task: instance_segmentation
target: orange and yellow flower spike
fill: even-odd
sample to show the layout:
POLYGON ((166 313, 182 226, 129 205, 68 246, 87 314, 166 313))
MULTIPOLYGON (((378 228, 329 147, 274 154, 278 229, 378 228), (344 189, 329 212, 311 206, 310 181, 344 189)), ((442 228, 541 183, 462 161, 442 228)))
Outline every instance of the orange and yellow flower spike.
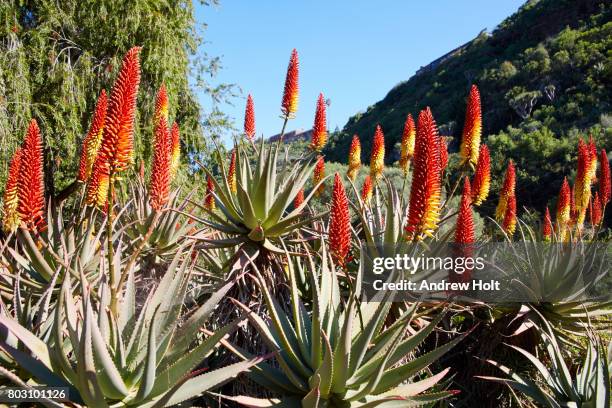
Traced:
POLYGON ((516 208, 517 206, 516 201, 516 197, 517 196, 513 195, 508 198, 507 202, 506 211, 503 219, 502 226, 503 229, 509 237, 512 237, 516 229, 517 218, 516 217, 516 208))
POLYGON ((591 181, 591 184, 594 184, 596 180, 597 166, 597 159, 598 161, 597 152, 597 147, 591 135, 589 141, 588 147, 590 156, 589 165, 589 172, 588 176, 591 181))
POLYGON ((102 140, 94 166, 93 174, 97 174, 95 180, 89 184, 86 199, 88 205, 96 204, 102 208, 106 202, 102 197, 104 189, 108 189, 117 173, 124 171, 133 161, 134 148, 133 130, 136 107, 136 101, 140 79, 140 66, 139 57, 140 47, 134 47, 128 51, 123 60, 121 69, 113 88, 108 106, 102 140))
POLYGON ((374 183, 382 176, 384 168, 385 150, 384 139, 384 135, 380 125, 377 125, 375 132, 372 148, 371 154, 370 167, 370 174, 371 178, 374 183))
POLYGON ((349 209, 347 196, 342 182, 338 173, 335 174, 332 198, 332 202, 330 214, 330 221, 328 234, 329 238, 330 252, 334 260, 339 266, 344 267, 346 263, 346 258, 349 253, 351 244, 351 231, 349 209))
POLYGON ((578 231, 582 228, 586 216, 586 212, 591 198, 591 186, 594 180, 596 167, 596 152, 593 156, 594 143, 587 144, 581 139, 579 139, 578 150, 578 167, 574 189, 574 199, 576 210, 576 224, 578 231))
MULTIPOLYGON (((325 164, 323 156, 318 156, 318 157, 313 174, 313 188, 315 188, 319 182, 321 182, 325 177, 325 164)), ((323 193, 324 189, 324 183, 322 183, 315 191, 314 195, 318 197, 323 193)))
POLYGON ((167 91, 164 83, 163 82, 156 96, 154 116, 154 129, 158 126, 162 117, 165 120, 167 125, 169 122, 169 103, 167 91))
POLYGON ((481 104, 479 91, 476 85, 472 85, 468 99, 468 101, 460 149, 460 156, 462 165, 476 166, 478 160, 481 137, 482 127, 481 104))
POLYGON ((456 223, 455 238, 454 242, 458 244, 473 244, 475 241, 475 231, 471 206, 471 189, 469 180, 466 176, 464 182, 460 205, 456 223))
POLYGON ((237 193, 237 187, 236 164, 236 149, 233 149, 231 153, 230 163, 228 171, 228 182, 231 192, 235 194, 237 193))
POLYGON ((216 205, 215 199, 213 194, 215 189, 213 181, 211 177, 212 176, 207 176, 207 187, 205 196, 204 203, 205 208, 211 211, 215 211, 216 205))
POLYGON ((98 99, 88 133, 83 141, 79 167, 79 171, 77 179, 82 182, 87 182, 91 176, 92 169, 101 143, 103 132, 108 102, 106 91, 103 88, 98 99))
POLYGON ((490 188, 490 156, 488 147, 483 143, 480 148, 479 156, 474 175, 472 185, 472 198, 474 206, 479 206, 487 199, 490 188))
POLYGON ((255 119, 254 104, 251 94, 248 94, 247 101, 245 110, 244 125, 244 131, 245 135, 249 141, 253 141, 256 133, 255 119))
POLYGON ((296 49, 293 49, 290 59, 287 71, 281 108, 284 117, 289 118, 294 118, 298 108, 299 90, 299 67, 298 54, 296 49))
POLYGON ((347 175, 350 180, 354 182, 361 166, 361 147, 359 137, 355 134, 352 139, 352 140, 349 152, 348 165, 347 175))
POLYGON ((373 195, 373 186, 372 181, 370 175, 366 175, 366 176, 363 183, 361 193, 361 197, 365 204, 369 205, 373 195))
POLYGON ((408 240, 421 239, 425 236, 432 236, 438 226, 440 206, 441 182, 440 142, 436 123, 429 107, 419 113, 414 158, 414 168, 410 196, 410 202, 406 230, 408 240))
POLYGON ((24 223, 27 229, 42 231, 46 225, 44 217, 45 213, 44 183, 43 164, 43 152, 42 139, 38 125, 36 120, 32 119, 29 125, 22 147, 21 163, 19 167, 19 175, 17 187, 19 219, 24 223))
POLYGON ((562 231, 566 229, 570 225, 571 221, 571 191, 566 177, 565 177, 560 190, 557 202, 556 220, 559 231, 559 235, 562 236, 562 231))
POLYGON ((326 108, 326 104, 322 93, 320 93, 317 102, 315 117, 314 123, 312 131, 312 140, 310 146, 311 149, 318 152, 321 152, 325 145, 327 141, 328 134, 327 133, 326 108))
POLYGON ((399 166, 404 172, 404 174, 407 174, 409 167, 411 161, 414 155, 416 133, 416 129, 414 121, 412 115, 408 114, 405 122, 402 136, 401 145, 401 150, 399 166))
POLYGON ((180 164, 180 130, 178 125, 176 121, 175 121, 172 126, 170 133, 170 140, 171 144, 170 155, 170 175, 172 181, 175 178, 179 168, 180 164))
POLYGON ((512 160, 510 160, 505 174, 505 177, 501 192, 500 191, 499 202, 495 214, 496 219, 499 223, 503 221, 507 212, 507 208, 509 199, 515 195, 516 177, 516 173, 514 164, 512 160))
POLYGON ((3 229, 6 233, 13 232, 19 227, 20 222, 20 218, 18 210, 18 185, 20 169, 22 157, 22 148, 17 148, 10 163, 3 198, 3 229))
POLYGON ((550 241, 552 237, 552 231, 553 229, 552 222, 550 214, 549 209, 550 208, 546 207, 545 214, 543 222, 542 230, 542 234, 544 241, 550 241))
POLYGON ((108 198, 109 186, 110 184, 109 179, 109 175, 104 172, 101 168, 94 166, 91 176, 88 183, 85 199, 86 205, 96 206, 101 209, 105 209, 108 198))

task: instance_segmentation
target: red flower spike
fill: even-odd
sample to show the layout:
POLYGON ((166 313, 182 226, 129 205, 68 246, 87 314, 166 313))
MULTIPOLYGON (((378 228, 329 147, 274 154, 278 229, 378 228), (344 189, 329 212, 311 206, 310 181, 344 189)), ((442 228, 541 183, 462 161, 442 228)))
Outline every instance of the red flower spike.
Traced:
POLYGON ((211 211, 214 211, 216 207, 215 199, 213 194, 215 189, 213 181, 211 177, 207 175, 207 187, 204 204, 205 208, 211 211))
POLYGON ((22 153, 17 190, 18 196, 18 211, 20 219, 26 226, 30 230, 42 230, 47 225, 44 219, 45 209, 42 138, 36 120, 32 119, 30 124, 22 146, 22 153))
POLYGON ((517 196, 513 195, 508 198, 506 210, 503 220, 502 228, 510 238, 514 233, 516 229, 517 218, 516 217, 516 208, 517 206, 516 201, 516 197, 517 196))
POLYGON ((421 239, 423 235, 432 235, 437 226, 439 219, 441 182, 440 142, 436 123, 429 107, 419 113, 414 158, 414 170, 410 195, 410 203, 406 228, 407 239, 421 239))
POLYGON ((384 135, 380 126, 381 125, 377 125, 375 132, 372 148, 371 154, 370 167, 370 175, 373 182, 374 182, 381 177, 384 169, 385 148, 384 141, 384 135))
POLYGON ((549 209, 550 208, 546 207, 544 219, 542 229, 542 233, 544 241, 550 241, 552 236, 552 231, 553 229, 552 222, 550 214, 549 209))
POLYGON ((599 189, 601 201, 603 206, 607 205, 610 201, 612 197, 611 181, 611 177, 610 164, 607 157, 605 149, 602 149, 600 155, 600 162, 599 185, 599 189))
MULTIPOLYGON (((313 188, 316 188, 317 184, 323 180, 325 176, 325 164, 323 156, 319 156, 317 160, 313 174, 313 188)), ((324 184, 321 184, 315 191, 315 196, 319 196, 323 193, 324 189, 324 184)))
POLYGON ((97 205, 103 207, 106 201, 102 201, 102 192, 91 190, 95 188, 99 188, 112 182, 111 178, 128 167, 133 162, 133 129, 136 106, 136 100, 140 79, 140 64, 138 55, 141 47, 134 47, 128 51, 123 60, 121 70, 111 93, 101 144, 94 166, 94 173, 99 173, 97 182, 89 184, 87 196, 88 196, 87 204, 93 204, 92 198, 97 197, 97 205))
MULTIPOLYGON (((456 224, 453 251, 453 257, 472 258, 474 249, 475 237, 473 217, 471 206, 471 189, 469 180, 466 176, 464 184, 456 224)), ((466 281, 471 278, 472 268, 466 266, 465 270, 461 273, 457 273, 453 271, 448 274, 451 281, 466 281)))
POLYGON ((472 184, 472 198, 474 206, 478 206, 486 200, 488 196, 490 188, 490 154, 487 145, 481 144, 478 160, 472 184))
POLYGON ((294 209, 296 209, 300 207, 304 202, 305 200, 304 190, 303 188, 299 190, 295 198, 293 203, 294 209))
POLYGON ((155 143, 153 161, 151 169, 150 186, 149 190, 150 194, 150 203, 152 208, 158 211, 167 203, 170 191, 170 144, 168 143, 169 135, 168 125, 164 115, 159 115, 159 123, 154 127, 156 128, 155 143))
POLYGON ((475 242, 475 231, 471 206, 471 189, 469 180, 466 176, 464 183, 456 225, 455 238, 455 243, 460 244, 471 244, 475 242))
POLYGON ((602 221, 603 217, 601 200, 598 192, 595 192, 595 196, 592 200, 590 207, 590 217, 591 225, 595 226, 599 225, 602 221))
POLYGON ((369 204, 371 200, 373 193, 373 187, 371 177, 367 174, 364 180, 361 192, 361 197, 365 204, 369 204))
POLYGON ((408 172, 410 162, 414 155, 416 133, 416 129, 414 121, 412 115, 408 114, 405 122, 402 136, 401 145, 400 163, 399 164, 400 168, 406 173, 408 172))
POLYGON ((17 148, 10 163, 3 198, 3 230, 7 233, 15 231, 18 227, 20 223, 20 218, 18 210, 19 199, 18 198, 18 188, 19 176, 22 159, 22 148, 17 148))
POLYGON ((175 178, 179 168, 180 164, 180 132, 178 124, 175 121, 172 126, 170 134, 171 149, 170 152, 170 172, 171 180, 175 178))
POLYGON ((441 175, 443 176, 446 168, 448 164, 448 151, 446 142, 443 137, 439 137, 439 147, 440 151, 439 153, 440 159, 440 163, 441 175))
POLYGON ((326 104, 322 93, 320 93, 317 102, 315 117, 314 123, 312 131, 312 140, 310 146, 311 149, 320 152, 324 147, 327 141, 328 134, 327 133, 326 108, 326 104))
POLYGON ((481 107, 480 96, 479 91, 476 85, 472 85, 469 96, 465 119, 465 121, 460 149, 461 162, 463 166, 469 164, 472 166, 476 166, 479 155, 479 148, 481 137, 482 126, 481 107))
POLYGON ((329 238, 330 252, 334 260, 340 267, 345 267, 346 259, 350 249, 351 241, 350 219, 348 201, 344 187, 338 172, 335 175, 332 198, 332 202, 330 216, 329 233, 328 231, 329 238))
POLYGON ((254 103, 251 94, 248 94, 247 101, 245 110, 244 125, 244 132, 248 140, 251 141, 254 139, 256 133, 255 120, 254 103))
POLYGON ((355 134, 352 140, 349 152, 348 166, 348 170, 347 174, 349 179, 354 182, 361 166, 361 147, 359 137, 355 134))
POLYGON ((228 171, 228 183, 230 187, 231 192, 235 194, 237 192, 237 188, 236 165, 236 150, 234 149, 231 153, 230 163, 228 171))
POLYGON ((90 178, 93 166, 101 143, 103 132, 107 108, 108 102, 106 91, 103 88, 98 99, 88 133, 83 141, 80 160, 79 171, 77 179, 82 182, 87 182, 90 178))
POLYGON ((507 212, 507 207, 510 197, 515 196, 516 174, 515 167, 513 162, 514 161, 510 160, 505 174, 504 184, 500 193, 498 207, 497 205, 495 216, 498 222, 502 222, 507 212))
POLYGON ((299 87, 298 83, 299 77, 299 67, 298 54, 296 49, 293 49, 290 59, 287 71, 281 108, 283 115, 287 118, 293 118, 297 112, 298 104, 299 87))

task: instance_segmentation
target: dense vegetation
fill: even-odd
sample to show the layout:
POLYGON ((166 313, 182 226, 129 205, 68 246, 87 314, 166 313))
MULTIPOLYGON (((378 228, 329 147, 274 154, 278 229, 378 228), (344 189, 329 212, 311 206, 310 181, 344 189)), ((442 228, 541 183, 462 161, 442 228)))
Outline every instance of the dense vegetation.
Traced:
MULTIPOLYGON (((460 154, 450 156, 434 118, 436 107, 421 109, 402 136, 400 165, 387 165, 383 130, 376 128, 368 167, 364 164, 358 137, 351 141, 348 165, 326 161, 323 152, 328 141, 326 105, 320 97, 309 144, 289 143, 255 139, 255 112, 246 105, 244 133, 229 152, 220 145, 198 169, 207 181, 188 185, 179 176, 193 150, 181 148, 181 118, 162 78, 147 84, 145 48, 131 46, 111 75, 112 86, 106 95, 103 83, 90 91, 99 94, 80 152, 77 181, 62 200, 44 185, 45 171, 44 115, 29 119, 21 145, 13 152, 3 193, 0 245, 0 391, 10 403, 29 390, 40 404, 51 407, 152 407, 398 408, 446 406, 508 408, 518 406, 606 408, 610 406, 611 322, 609 230, 603 224, 605 209, 612 201, 611 170, 601 138, 578 140, 573 189, 564 181, 555 211, 545 213, 542 225, 517 211, 522 186, 512 159, 494 164, 506 168, 503 178, 491 177, 490 149, 481 141, 482 105, 477 85, 470 88, 460 154), (134 172, 135 158, 143 153, 137 139, 150 141, 150 171, 134 172), (474 210, 496 202, 495 220, 477 216, 474 210), (413 280, 419 288, 377 288, 387 278, 391 284, 413 280), (35 393, 35 386, 62 387, 59 395, 35 393), (143 107, 154 107, 147 123, 141 124, 143 107), (463 185, 451 191, 444 187, 455 178, 463 185), (203 199, 193 194, 198 187, 206 190, 203 199), (498 289, 477 288, 486 281, 498 289), (17 397, 7 386, 20 387, 17 397)), ((297 50, 292 50, 280 109, 283 130, 298 113, 299 65, 297 50)), ((59 105, 65 103, 61 94, 46 96, 59 105)))
POLYGON ((207 57, 200 46, 202 33, 194 21, 192 1, 184 0, 170 2, 159 0, 152 1, 74 0, 58 2, 54 0, 30 1, 11 0, 0 2, 0 157, 0 185, 4 185, 9 159, 22 139, 30 118, 37 117, 44 138, 46 186, 51 195, 64 188, 74 180, 80 144, 86 133, 90 118, 101 89, 109 89, 120 63, 119 57, 134 43, 142 46, 142 79, 135 139, 137 164, 139 158, 150 159, 151 116, 153 112, 153 96, 160 83, 165 82, 172 105, 171 116, 176 118, 181 127, 183 150, 189 152, 200 151, 206 146, 201 123, 209 130, 226 123, 222 115, 214 109, 208 109, 203 116, 192 85, 197 81, 214 98, 223 98, 228 89, 225 85, 216 88, 206 82, 218 67, 218 60, 207 57), (189 62, 197 54, 197 66, 189 62))
POLYGON ((516 162, 520 187, 518 193, 523 204, 542 212, 548 198, 560 189, 563 174, 567 174, 575 157, 578 136, 592 134, 600 146, 610 151, 612 147, 612 120, 610 114, 612 59, 610 52, 612 40, 611 2, 596 0, 531 0, 503 22, 489 35, 483 32, 477 38, 427 67, 407 81, 399 84, 389 92, 385 98, 350 119, 342 131, 335 134, 326 150, 326 159, 345 163, 352 135, 359 134, 363 144, 364 157, 369 157, 375 126, 380 123, 384 131, 389 164, 399 159, 398 145, 407 113, 414 114, 426 106, 435 107, 435 114, 442 133, 455 137, 448 150, 456 153, 463 126, 465 101, 471 84, 477 84, 483 96, 483 139, 492 149, 493 175, 501 176, 504 161, 510 157, 516 162))

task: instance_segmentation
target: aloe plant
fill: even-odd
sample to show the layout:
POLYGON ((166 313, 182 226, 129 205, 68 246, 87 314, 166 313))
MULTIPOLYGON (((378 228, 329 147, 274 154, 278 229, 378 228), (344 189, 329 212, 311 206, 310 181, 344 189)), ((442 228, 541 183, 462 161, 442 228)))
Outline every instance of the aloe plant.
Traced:
POLYGON ((611 324, 612 301, 606 298, 598 299, 591 296, 598 283, 607 276, 607 264, 610 256, 605 243, 579 241, 563 243, 555 241, 543 243, 537 239, 537 234, 527 225, 519 222, 519 230, 523 236, 521 242, 509 245, 504 253, 511 260, 503 264, 512 266, 511 275, 520 277, 517 288, 526 300, 522 304, 500 305, 497 310, 511 310, 526 322, 518 330, 523 330, 541 321, 541 317, 551 324, 562 341, 577 345, 572 336, 583 335, 593 328, 604 329, 611 324))
MULTIPOLYGON (((256 399, 244 396, 232 399, 249 406, 356 407, 404 407, 428 404, 451 396, 456 392, 433 388, 448 374, 448 368, 430 377, 423 371, 464 338, 460 336, 424 355, 415 357, 414 353, 419 345, 431 334, 444 315, 442 312, 426 326, 411 336, 407 334, 416 308, 416 303, 398 319, 391 324, 385 322, 392 303, 388 294, 377 302, 359 303, 361 269, 358 274, 355 291, 344 306, 341 297, 341 285, 335 268, 323 245, 321 265, 315 265, 315 259, 309 256, 309 275, 311 279, 312 296, 309 300, 313 312, 308 313, 307 304, 299 298, 293 265, 289 263, 288 270, 291 293, 288 314, 257 276, 271 317, 268 321, 254 313, 248 306, 238 303, 270 348, 278 350, 276 356, 277 367, 263 362, 253 367, 249 375, 255 381, 278 395, 277 399, 256 399)), ((245 351, 226 342, 226 346, 245 360, 252 357, 245 351)))
POLYGON ((169 406, 192 398, 233 378, 262 359, 256 358, 224 367, 205 373, 195 368, 213 351, 221 338, 232 331, 239 322, 234 322, 221 328, 205 339, 198 339, 200 328, 210 315, 219 301, 231 287, 231 282, 217 290, 209 300, 185 316, 182 305, 189 277, 189 257, 184 261, 184 251, 179 251, 156 288, 149 293, 142 307, 137 306, 134 274, 130 271, 126 287, 120 300, 117 317, 109 313, 110 289, 104 278, 97 284, 98 298, 92 296, 93 284, 81 273, 78 297, 73 296, 73 280, 68 274, 63 283, 52 320, 50 339, 36 335, 6 314, 0 314, 0 328, 12 336, 12 341, 0 340, 0 348, 32 375, 32 381, 37 385, 69 387, 71 402, 93 407, 122 406, 156 407, 169 406), (19 351, 23 346, 28 352, 19 351))
MULTIPOLYGON (((54 293, 57 280, 59 276, 59 270, 54 275, 40 296, 34 297, 27 287, 22 284, 19 274, 12 276, 13 284, 12 296, 9 302, 5 303, 0 296, 0 315, 14 320, 46 342, 50 339, 53 320, 50 318, 54 313, 56 305, 54 293)), ((4 328, 0 328, 0 342, 4 342, 15 349, 19 349, 19 341, 12 333, 4 328)), ((6 353, 0 347, 0 362, 3 367, 17 368, 18 364, 10 355, 6 353)), ((22 346, 21 351, 25 351, 22 346)))
POLYGON ((583 363, 574 375, 565 359, 565 351, 557 340, 553 327, 543 319, 543 323, 537 326, 548 358, 537 356, 516 346, 508 345, 530 361, 539 374, 539 378, 536 380, 517 373, 511 368, 489 359, 489 363, 499 368, 508 378, 504 378, 485 376, 478 377, 483 379, 503 383, 527 396, 540 406, 553 408, 570 407, 582 408, 593 407, 610 407, 610 366, 612 362, 610 358, 610 345, 607 354, 600 338, 593 332, 589 330, 588 343, 583 363))
POLYGON ((103 231, 96 231, 96 219, 94 214, 85 210, 75 210, 74 214, 69 221, 65 221, 62 212, 62 208, 53 208, 49 206, 47 217, 50 221, 45 232, 39 235, 33 233, 24 228, 19 228, 15 233, 15 240, 9 239, 3 246, 7 254, 6 259, 7 263, 11 265, 12 273, 0 280, 0 293, 10 296, 14 289, 14 278, 18 273, 22 284, 28 288, 28 292, 35 296, 40 296, 46 289, 48 283, 52 281, 55 275, 60 274, 57 280, 57 291, 65 273, 71 274, 74 278, 78 278, 77 268, 82 269, 88 279, 95 279, 99 272, 101 239, 103 231))
POLYGON ((154 211, 150 204, 148 195, 143 183, 138 181, 130 184, 129 191, 132 199, 129 205, 134 207, 126 212, 122 218, 122 224, 126 226, 126 233, 132 240, 143 256, 148 255, 156 257, 172 257, 177 248, 183 243, 190 230, 196 226, 187 219, 184 213, 189 205, 192 192, 183 197, 181 195, 181 189, 174 190, 169 195, 167 205, 161 211, 154 211))
POLYGON ((305 218, 302 211, 314 194, 317 188, 324 180, 317 185, 300 206, 289 211, 296 196, 309 179, 314 167, 314 155, 310 154, 295 161, 290 161, 287 157, 279 158, 280 144, 276 143, 267 147, 263 140, 258 149, 256 162, 252 165, 245 147, 239 145, 235 146, 236 151, 235 174, 236 180, 234 193, 225 164, 220 162, 222 179, 219 183, 210 172, 208 175, 214 186, 212 193, 219 212, 202 207, 208 217, 198 220, 208 228, 227 234, 226 239, 210 239, 198 234, 194 237, 214 246, 236 246, 246 244, 247 247, 262 247, 269 251, 282 253, 281 241, 300 228, 311 223, 323 214, 305 218))

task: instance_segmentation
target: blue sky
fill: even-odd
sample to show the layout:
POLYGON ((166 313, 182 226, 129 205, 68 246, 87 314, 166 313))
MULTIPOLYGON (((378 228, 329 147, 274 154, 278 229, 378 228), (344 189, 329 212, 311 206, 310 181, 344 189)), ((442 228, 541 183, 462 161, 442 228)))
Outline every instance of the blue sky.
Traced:
MULTIPOLYGON (((332 101, 328 111, 328 127, 332 130, 337 126, 342 128, 350 116, 382 99, 392 87, 412 76, 416 70, 461 44, 473 38, 483 29, 492 29, 505 18, 517 10, 524 0, 431 0, 427 1, 391 0, 376 1, 348 0, 271 1, 221 0, 221 5, 214 7, 196 6, 196 20, 208 24, 205 36, 207 53, 221 57, 223 68, 215 81, 238 84, 244 93, 234 101, 235 106, 225 106, 221 108, 234 119, 238 128, 242 129, 243 114, 247 93, 252 93, 255 103, 257 133, 269 136, 279 132, 281 126, 280 105, 286 69, 291 50, 297 48, 300 60, 300 100, 297 118, 289 123, 288 129, 308 129, 312 127, 317 95, 321 92, 332 101)), ((206 110, 211 102, 204 97, 200 98, 206 110)))

